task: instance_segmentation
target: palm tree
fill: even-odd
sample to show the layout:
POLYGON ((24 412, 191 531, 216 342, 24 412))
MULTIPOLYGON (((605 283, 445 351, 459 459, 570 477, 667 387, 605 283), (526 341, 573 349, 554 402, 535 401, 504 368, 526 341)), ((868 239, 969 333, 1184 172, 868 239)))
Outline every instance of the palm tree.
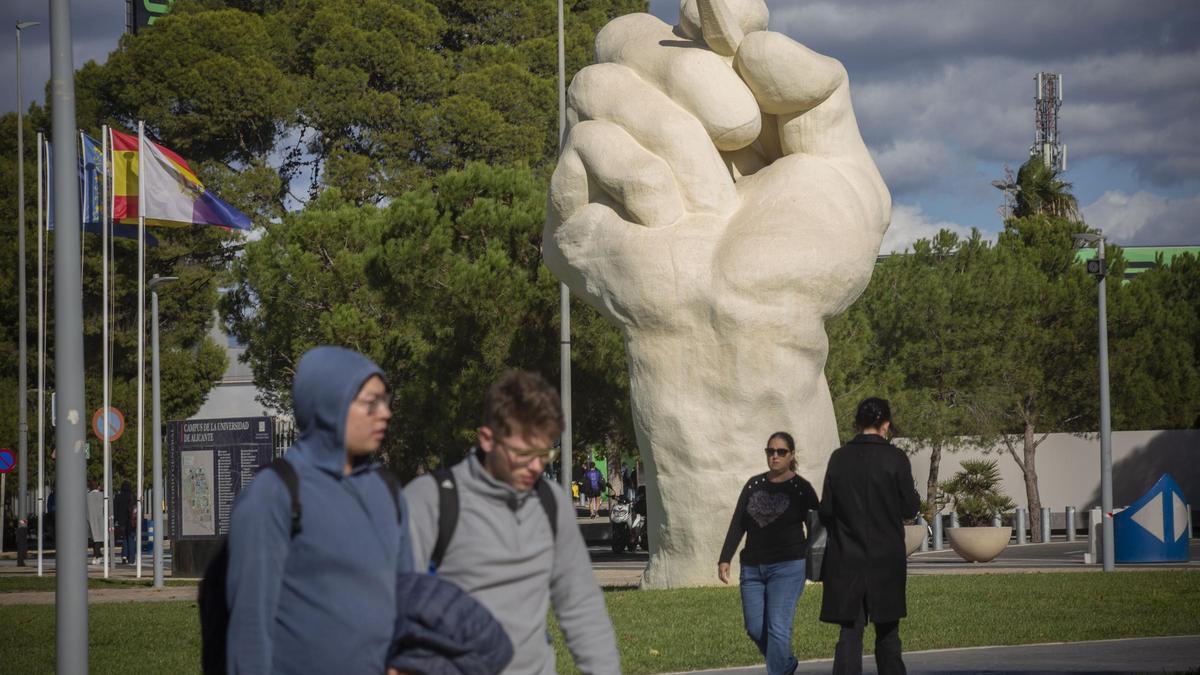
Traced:
POLYGON ((1039 155, 1031 158, 1018 170, 1017 179, 1016 205, 1012 215, 1018 218, 1041 214, 1062 218, 1072 222, 1081 222, 1076 198, 1070 193, 1071 183, 1061 180, 1059 172, 1045 165, 1039 155))

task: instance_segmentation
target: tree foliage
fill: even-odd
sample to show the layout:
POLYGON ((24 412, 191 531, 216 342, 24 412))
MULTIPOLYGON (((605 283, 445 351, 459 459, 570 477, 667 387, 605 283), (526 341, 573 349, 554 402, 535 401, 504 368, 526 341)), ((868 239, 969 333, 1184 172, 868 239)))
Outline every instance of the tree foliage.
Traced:
MULTIPOLYGON (((508 367, 558 373, 558 283, 542 264, 540 244, 547 183, 525 167, 506 168, 472 164, 417 187, 385 207, 353 206, 337 190, 329 190, 302 212, 290 215, 247 248, 236 264, 237 290, 224 297, 223 308, 236 335, 247 343, 247 355, 257 381, 281 408, 289 407, 289 387, 298 358, 312 346, 332 342, 356 349, 374 358, 392 378, 396 414, 387 447, 395 465, 407 475, 436 458, 446 462, 458 458, 473 439, 487 385, 508 367)), ((575 435, 581 447, 594 443, 632 449, 622 343, 592 310, 574 307, 575 379, 578 392, 575 435)))
MULTIPOLYGON (((379 203, 397 197, 425 180, 475 160, 500 165, 522 162, 538 170, 551 163, 557 151, 556 14, 554 0, 371 0, 351 4, 335 0, 295 0, 267 3, 212 0, 182 0, 150 30, 126 39, 104 66, 88 66, 79 75, 82 106, 106 121, 130 127, 143 118, 153 133, 200 163, 206 177, 217 178, 252 209, 272 217, 334 187, 350 204, 379 203), (254 169, 256 189, 242 191, 228 175, 254 169)), ((568 3, 564 27, 568 77, 591 61, 594 33, 615 15, 646 10, 644 0, 590 0, 568 3)))

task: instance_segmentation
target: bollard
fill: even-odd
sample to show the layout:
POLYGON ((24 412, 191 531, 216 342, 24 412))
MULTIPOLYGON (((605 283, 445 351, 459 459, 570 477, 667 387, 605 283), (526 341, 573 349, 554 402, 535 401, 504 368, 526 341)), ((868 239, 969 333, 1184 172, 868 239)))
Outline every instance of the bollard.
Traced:
POLYGON ((953 510, 950 514, 950 522, 949 526, 952 528, 956 528, 959 527, 957 512, 953 510))
POLYGON ((925 528, 926 528, 926 535, 922 538, 919 551, 924 552, 929 550, 928 524, 922 516, 918 516, 917 520, 917 524, 925 528))
POLYGON ((992 523, 993 527, 1002 527, 1002 519, 1000 514, 996 512, 993 516, 992 523))
POLYGON ((1076 514, 1076 508, 1073 506, 1068 506, 1065 513, 1066 525, 1066 540, 1073 543, 1076 539, 1076 526, 1075 522, 1076 514))
POLYGON ((1051 540, 1051 529, 1050 525, 1051 519, 1051 509, 1048 507, 1041 507, 1041 543, 1049 543, 1051 540))
POLYGON ((1017 507, 1015 516, 1017 536, 1016 543, 1018 545, 1026 543, 1026 510, 1021 507, 1017 507))
POLYGON ((1088 533, 1089 545, 1089 551, 1087 561, 1093 564, 1100 562, 1098 555, 1100 535, 1102 531, 1102 511, 1098 506, 1089 511, 1088 533))
POLYGON ((943 550, 943 520, 941 512, 934 515, 933 532, 933 550, 938 551, 943 550))

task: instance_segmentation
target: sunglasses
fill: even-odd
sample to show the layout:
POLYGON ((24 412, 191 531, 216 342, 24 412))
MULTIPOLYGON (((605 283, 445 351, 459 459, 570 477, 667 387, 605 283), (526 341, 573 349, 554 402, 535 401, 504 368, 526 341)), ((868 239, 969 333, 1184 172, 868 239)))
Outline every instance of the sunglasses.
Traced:
POLYGON ((764 449, 768 458, 773 457, 784 457, 791 453, 792 451, 786 448, 772 448, 768 447, 764 449))

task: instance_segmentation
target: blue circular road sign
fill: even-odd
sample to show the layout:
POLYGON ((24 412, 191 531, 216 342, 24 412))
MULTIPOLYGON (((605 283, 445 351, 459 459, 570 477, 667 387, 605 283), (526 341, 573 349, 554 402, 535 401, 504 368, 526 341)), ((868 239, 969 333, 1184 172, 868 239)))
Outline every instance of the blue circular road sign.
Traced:
POLYGON ((124 417, 120 410, 113 407, 99 409, 94 413, 92 421, 92 429, 97 438, 105 441, 105 432, 107 427, 107 438, 108 442, 114 442, 122 436, 125 428, 125 422, 124 417))

